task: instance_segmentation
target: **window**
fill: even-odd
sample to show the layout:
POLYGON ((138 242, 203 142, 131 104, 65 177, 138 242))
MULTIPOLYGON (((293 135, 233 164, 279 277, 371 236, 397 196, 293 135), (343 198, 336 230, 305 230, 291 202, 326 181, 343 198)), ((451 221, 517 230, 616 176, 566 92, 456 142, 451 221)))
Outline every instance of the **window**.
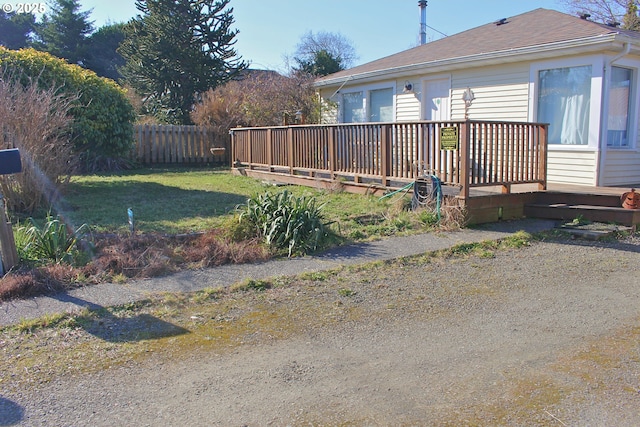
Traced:
POLYGON ((588 145, 592 66, 583 66, 543 70, 539 71, 538 110, 538 122, 549 123, 549 144, 588 145))
POLYGON ((607 145, 610 147, 629 147, 628 131, 629 127, 630 93, 632 74, 631 70, 619 67, 612 67, 611 74, 611 79, 609 92, 607 130, 607 145))
POLYGON ((370 92, 369 119, 370 122, 389 122, 393 121, 393 88, 387 88, 385 89, 373 90, 370 92))
POLYGON ((343 96, 343 122, 347 123, 364 122, 363 93, 361 92, 354 92, 350 93, 345 93, 343 96))

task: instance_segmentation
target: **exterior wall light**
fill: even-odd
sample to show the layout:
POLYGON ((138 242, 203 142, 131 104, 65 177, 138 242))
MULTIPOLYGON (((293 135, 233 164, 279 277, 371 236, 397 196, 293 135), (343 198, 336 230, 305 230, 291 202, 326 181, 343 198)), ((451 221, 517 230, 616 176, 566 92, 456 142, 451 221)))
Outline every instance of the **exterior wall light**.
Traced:
POLYGON ((468 110, 472 103, 475 98, 475 96, 472 90, 468 87, 465 91, 462 96, 462 98, 465 104, 465 121, 469 118, 468 114, 468 110))

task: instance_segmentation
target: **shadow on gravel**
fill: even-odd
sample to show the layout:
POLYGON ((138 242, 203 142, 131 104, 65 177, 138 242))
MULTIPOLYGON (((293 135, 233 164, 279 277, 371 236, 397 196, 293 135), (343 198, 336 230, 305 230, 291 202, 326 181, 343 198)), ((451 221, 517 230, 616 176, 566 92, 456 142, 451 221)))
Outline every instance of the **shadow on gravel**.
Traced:
POLYGON ((78 306, 84 307, 96 313, 96 315, 84 319, 80 318, 78 322, 85 331, 105 341, 117 343, 138 341, 176 336, 190 333, 190 331, 181 327, 157 318, 148 314, 142 314, 131 317, 119 317, 114 315, 102 306, 65 294, 60 294, 53 297, 61 301, 73 303, 78 306))
POLYGON ((640 244, 626 243, 623 241, 612 241, 612 242, 601 240, 590 240, 578 238, 568 240, 555 242, 573 246, 583 246, 594 247, 594 246, 635 253, 640 253, 640 244))
POLYGON ((314 256, 319 259, 329 260, 346 259, 356 259, 365 257, 368 258, 373 258, 382 254, 384 252, 370 243, 358 243, 356 244, 352 244, 347 246, 334 248, 322 253, 316 254, 314 256))
POLYGON ((23 419, 24 414, 24 410, 21 406, 14 402, 6 398, 0 397, 0 426, 9 426, 17 424, 23 419))

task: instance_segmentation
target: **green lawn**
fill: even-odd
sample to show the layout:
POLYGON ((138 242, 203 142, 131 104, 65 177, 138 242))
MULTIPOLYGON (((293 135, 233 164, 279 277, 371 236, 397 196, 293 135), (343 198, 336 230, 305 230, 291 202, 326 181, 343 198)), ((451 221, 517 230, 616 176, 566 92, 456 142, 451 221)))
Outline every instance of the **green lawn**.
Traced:
MULTIPOLYGON (((128 229, 127 208, 132 208, 136 222, 136 228, 141 232, 179 233, 204 230, 221 225, 233 212, 235 207, 246 202, 247 198, 268 191, 282 191, 284 187, 275 187, 247 177, 232 175, 228 170, 214 169, 198 169, 155 168, 135 170, 113 174, 73 177, 65 197, 63 215, 75 226, 86 223, 99 232, 124 232, 128 229)), ((333 222, 332 227, 343 236, 357 240, 409 231, 416 228, 416 221, 412 220, 412 215, 397 208, 401 202, 402 195, 381 200, 377 197, 357 195, 347 193, 321 191, 305 187, 287 186, 288 190, 298 196, 303 195, 316 197, 319 204, 326 204, 322 211, 326 220, 333 222)))

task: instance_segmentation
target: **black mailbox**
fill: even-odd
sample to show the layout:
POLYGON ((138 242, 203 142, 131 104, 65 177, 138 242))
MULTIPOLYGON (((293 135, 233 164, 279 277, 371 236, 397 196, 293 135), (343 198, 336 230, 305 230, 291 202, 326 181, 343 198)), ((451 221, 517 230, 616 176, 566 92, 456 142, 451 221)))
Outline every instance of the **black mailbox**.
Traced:
POLYGON ((0 150, 0 175, 3 175, 17 173, 22 171, 22 165, 19 150, 17 149, 6 149, 4 150, 0 150))

